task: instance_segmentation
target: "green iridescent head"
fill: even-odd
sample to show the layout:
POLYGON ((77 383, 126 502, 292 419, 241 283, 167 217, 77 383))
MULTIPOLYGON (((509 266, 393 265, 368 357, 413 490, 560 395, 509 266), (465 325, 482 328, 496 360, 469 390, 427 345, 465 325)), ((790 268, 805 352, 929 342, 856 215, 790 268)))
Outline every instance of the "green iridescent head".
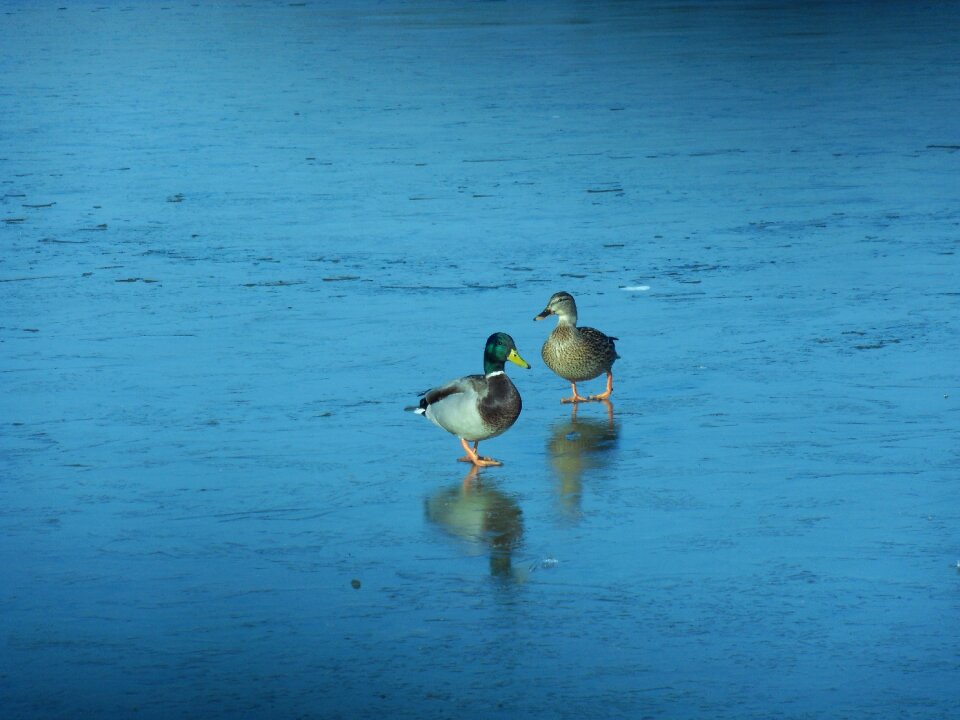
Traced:
POLYGON ((505 361, 510 361, 528 370, 531 366, 518 354, 513 337, 500 331, 491 335, 487 340, 484 353, 484 370, 485 374, 504 370, 505 361))

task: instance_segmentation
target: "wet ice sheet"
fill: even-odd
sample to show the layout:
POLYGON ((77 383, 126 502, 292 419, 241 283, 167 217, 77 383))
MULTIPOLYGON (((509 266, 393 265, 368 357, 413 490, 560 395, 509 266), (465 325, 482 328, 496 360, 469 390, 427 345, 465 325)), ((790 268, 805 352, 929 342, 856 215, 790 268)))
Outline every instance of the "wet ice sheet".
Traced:
POLYGON ((253 5, 66 6, 61 10, 4 5, 2 199, 2 565, 3 696, 11 717, 258 715, 519 717, 648 716, 688 717, 947 716, 956 705, 957 519, 957 276, 955 11, 948 6, 740 4, 253 5), (515 429, 480 447, 507 463, 465 486, 457 441, 400 409, 429 385, 479 369, 484 337, 508 330, 535 369, 514 375, 526 405, 515 429), (578 296, 582 321, 620 336, 613 420, 599 405, 572 411, 556 401, 570 390, 536 361, 547 328, 531 319, 559 288, 578 296))

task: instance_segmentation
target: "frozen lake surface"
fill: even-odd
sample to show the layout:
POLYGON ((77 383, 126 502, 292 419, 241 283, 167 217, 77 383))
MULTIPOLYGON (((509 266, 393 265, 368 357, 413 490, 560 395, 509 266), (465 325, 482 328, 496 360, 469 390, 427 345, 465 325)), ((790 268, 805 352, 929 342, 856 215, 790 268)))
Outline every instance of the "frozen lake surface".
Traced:
POLYGON ((0 378, 0 691, 4 718, 950 718, 960 703, 960 265, 960 52, 960 5, 950 3, 624 2, 86 3, 0 5, 0 378), (402 409, 433 384, 482 369, 483 340, 497 329, 510 333, 533 370, 508 369, 525 401, 514 428, 479 447, 505 464, 469 476, 456 439, 402 409), (619 337, 613 405, 560 406, 570 386, 543 367, 538 351, 552 324, 531 321, 558 289, 577 297, 581 322, 619 337))

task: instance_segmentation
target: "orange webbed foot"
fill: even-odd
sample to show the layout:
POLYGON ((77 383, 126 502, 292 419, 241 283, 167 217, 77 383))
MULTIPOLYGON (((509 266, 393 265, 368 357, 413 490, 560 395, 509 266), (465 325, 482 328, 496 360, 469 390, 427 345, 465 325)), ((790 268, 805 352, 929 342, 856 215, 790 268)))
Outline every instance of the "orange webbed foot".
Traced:
POLYGON ((590 401, 608 401, 609 398, 612 392, 612 373, 608 371, 607 376, 607 383, 606 390, 602 393, 595 395, 591 395, 589 398, 590 401))
POLYGON ((588 402, 591 398, 584 397, 579 394, 576 387, 576 383, 571 382, 572 390, 572 396, 568 398, 561 398, 561 403, 564 404, 584 402, 588 402))
POLYGON ((465 456, 458 458, 458 461, 463 462, 471 463, 476 467, 502 466, 502 462, 492 458, 488 457, 479 456, 476 450, 478 445, 478 441, 474 443, 473 449, 469 445, 465 440, 461 439, 461 443, 466 453, 465 456))

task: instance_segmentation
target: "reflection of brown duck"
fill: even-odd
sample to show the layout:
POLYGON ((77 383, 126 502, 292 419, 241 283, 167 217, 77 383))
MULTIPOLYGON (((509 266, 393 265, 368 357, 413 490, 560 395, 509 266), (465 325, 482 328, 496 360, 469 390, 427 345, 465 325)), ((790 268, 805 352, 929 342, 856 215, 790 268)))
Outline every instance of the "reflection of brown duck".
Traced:
POLYGON ((574 516, 579 514, 582 489, 582 477, 585 471, 601 467, 607 463, 611 451, 617 446, 618 432, 612 412, 612 405, 606 401, 607 418, 603 420, 589 417, 578 417, 576 404, 574 405, 570 418, 559 422, 552 426, 547 448, 552 467, 559 481, 558 492, 564 514, 574 516))
POLYGON ((519 546, 523 531, 522 511, 514 500, 493 486, 475 482, 477 471, 474 467, 460 485, 440 490, 425 500, 425 512, 428 519, 449 533, 466 541, 477 551, 489 550, 491 575, 501 577, 514 577, 511 561, 512 552, 519 546))

